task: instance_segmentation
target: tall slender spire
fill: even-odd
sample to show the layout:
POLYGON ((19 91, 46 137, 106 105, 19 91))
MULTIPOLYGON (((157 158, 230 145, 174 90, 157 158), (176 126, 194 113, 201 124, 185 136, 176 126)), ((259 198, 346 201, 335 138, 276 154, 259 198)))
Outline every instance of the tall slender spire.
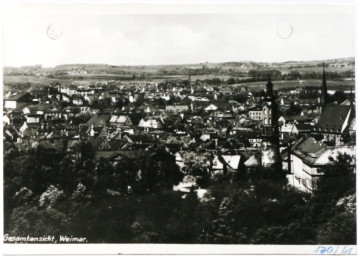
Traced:
POLYGON ((323 71, 322 86, 321 99, 321 103, 323 106, 324 107, 327 103, 327 85, 326 80, 325 67, 325 63, 323 63, 323 71))

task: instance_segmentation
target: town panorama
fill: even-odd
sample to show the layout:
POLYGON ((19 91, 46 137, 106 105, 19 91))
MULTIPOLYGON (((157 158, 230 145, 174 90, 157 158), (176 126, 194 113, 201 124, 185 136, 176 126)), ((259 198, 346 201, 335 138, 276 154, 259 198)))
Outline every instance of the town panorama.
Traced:
POLYGON ((4 243, 158 243, 213 244, 356 244, 356 183, 355 179, 356 143, 354 58, 337 59, 298 62, 267 63, 249 62, 202 63, 183 65, 120 66, 92 64, 64 65, 48 68, 40 66, 4 67, 3 97, 4 243))

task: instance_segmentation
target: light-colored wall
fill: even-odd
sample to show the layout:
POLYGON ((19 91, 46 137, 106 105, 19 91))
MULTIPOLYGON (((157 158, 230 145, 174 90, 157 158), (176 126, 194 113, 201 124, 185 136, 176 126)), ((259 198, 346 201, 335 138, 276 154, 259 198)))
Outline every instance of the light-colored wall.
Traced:
POLYGON ((27 117, 27 123, 39 123, 40 118, 38 117, 27 117))
POLYGON ((271 119, 272 115, 271 114, 271 108, 269 108, 266 106, 264 106, 262 110, 262 120, 264 120, 264 125, 271 125, 272 120, 271 119))
POLYGON ((292 169, 293 177, 293 186, 297 187, 299 189, 304 191, 311 192, 313 188, 313 185, 315 177, 311 175, 320 175, 317 171, 317 167, 312 167, 304 163, 301 158, 293 154, 291 156, 292 162, 291 171, 292 169))
POLYGON ((6 100, 5 103, 5 108, 14 109, 16 109, 17 103, 16 101, 6 100))
POLYGON ((262 120, 262 111, 249 111, 249 118, 253 120, 262 120))

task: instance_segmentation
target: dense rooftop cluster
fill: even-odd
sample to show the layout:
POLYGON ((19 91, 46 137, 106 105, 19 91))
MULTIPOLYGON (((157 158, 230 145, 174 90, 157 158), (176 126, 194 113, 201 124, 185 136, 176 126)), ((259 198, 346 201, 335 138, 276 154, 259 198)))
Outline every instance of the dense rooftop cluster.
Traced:
POLYGON ((304 80, 298 81, 301 86, 278 90, 280 81, 259 82, 254 88, 247 84, 224 83, 217 79, 214 84, 203 80, 191 81, 190 75, 188 80, 169 80, 157 82, 106 80, 75 83, 50 83, 45 86, 25 85, 26 89, 14 86, 4 92, 4 158, 5 232, 14 235, 43 235, 44 230, 49 234, 69 234, 84 237, 90 242, 201 243, 283 243, 287 244, 308 243, 349 243, 355 237, 355 219, 353 202, 355 193, 355 106, 353 91, 332 91, 324 77, 321 87, 304 80), (340 233, 326 231, 328 225, 340 225, 340 233))
POLYGON ((276 143, 279 148, 285 172, 294 185, 302 189, 311 190, 310 186, 296 183, 301 179, 296 162, 292 160, 291 154, 304 162, 309 162, 312 157, 320 157, 319 151, 305 153, 302 148, 315 148, 316 144, 323 148, 351 147, 354 155, 355 118, 354 103, 351 93, 343 94, 345 101, 328 103, 327 88, 326 80, 324 75, 321 88, 307 86, 278 92, 270 81, 264 90, 252 90, 243 84, 212 86, 199 81, 171 81, 159 83, 139 82, 101 82, 78 86, 55 83, 42 88, 35 88, 26 92, 20 91, 6 91, 4 99, 4 133, 5 153, 13 151, 23 153, 40 145, 46 149, 78 157, 80 143, 87 142, 94 151, 97 158, 107 158, 110 162, 121 152, 131 152, 163 149, 177 158, 177 165, 182 167, 186 164, 183 158, 186 152, 209 155, 207 162, 211 173, 225 172, 229 171, 238 172, 248 159, 256 158, 257 165, 269 165, 273 163, 272 155, 265 153, 268 137, 267 127, 272 128, 274 122, 278 139, 276 143))

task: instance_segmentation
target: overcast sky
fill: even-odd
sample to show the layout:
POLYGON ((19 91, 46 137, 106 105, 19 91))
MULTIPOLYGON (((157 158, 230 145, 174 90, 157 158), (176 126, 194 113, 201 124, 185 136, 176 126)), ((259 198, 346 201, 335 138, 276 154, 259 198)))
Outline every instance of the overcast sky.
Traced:
POLYGON ((179 64, 209 62, 246 61, 278 62, 292 60, 317 60, 346 57, 354 57, 354 43, 354 7, 347 5, 261 5, 209 6, 191 5, 169 6, 143 5, 139 6, 115 4, 68 4, 5 4, 3 12, 3 66, 16 66, 40 64, 46 67, 62 64, 83 63, 98 63, 118 65, 179 64), (55 32, 61 31, 60 37, 54 41, 47 33, 47 27, 54 23, 55 32))

